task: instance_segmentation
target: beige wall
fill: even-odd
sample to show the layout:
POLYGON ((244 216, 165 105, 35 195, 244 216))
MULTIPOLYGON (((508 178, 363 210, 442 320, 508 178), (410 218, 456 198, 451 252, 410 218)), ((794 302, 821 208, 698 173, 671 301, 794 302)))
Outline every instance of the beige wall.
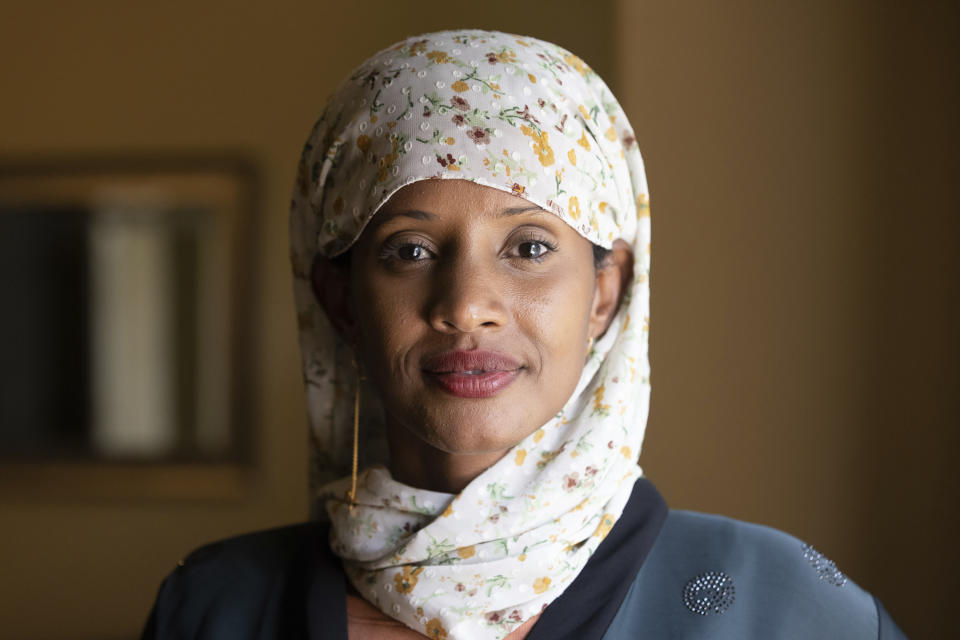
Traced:
POLYGON ((952 463, 960 443, 960 228, 957 190, 958 22, 955 4, 812 1, 777 4, 760 0, 653 2, 621 1, 617 33, 620 95, 647 160, 653 227, 651 353, 653 382, 651 418, 642 463, 674 507, 714 511, 783 528, 811 542, 884 602, 911 637, 945 637, 952 625, 958 554, 955 543, 960 487, 952 463))
POLYGON ((955 10, 877 8, 870 2, 765 3, 761 2, 599 3, 553 2, 536 10, 497 0, 480 9, 451 5, 328 2, 166 3, 162 8, 122 2, 37 2, 8 6, 0 31, 0 148, 2 154, 241 149, 255 156, 263 170, 257 323, 259 465, 247 496, 232 501, 144 502, 8 499, 0 505, 0 544, 5 560, 0 583, 0 626, 4 636, 23 638, 126 638, 137 634, 161 577, 185 551, 208 539, 301 519, 305 513, 305 424, 286 255, 286 201, 300 145, 327 92, 361 57, 405 35, 436 28, 471 25, 511 30, 555 40, 577 52, 608 78, 625 103, 646 156, 653 195, 654 244, 652 320, 653 406, 643 465, 674 506, 719 512, 784 528, 812 542, 885 602, 907 631, 921 638, 945 630, 957 559, 946 524, 956 525, 957 476, 945 466, 958 446, 957 204, 949 182, 956 174, 956 121, 955 10))

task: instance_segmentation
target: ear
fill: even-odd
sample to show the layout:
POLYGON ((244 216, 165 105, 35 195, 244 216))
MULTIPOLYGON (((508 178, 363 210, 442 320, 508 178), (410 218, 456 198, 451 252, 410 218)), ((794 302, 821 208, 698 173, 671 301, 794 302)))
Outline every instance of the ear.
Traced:
POLYGON ((604 334, 617 312, 628 284, 632 282, 634 262, 632 250, 624 240, 618 238, 614 243, 610 254, 602 266, 598 267, 596 275, 596 285, 589 320, 589 336, 596 338, 604 334))
POLYGON ((334 263, 320 255, 316 253, 311 266, 311 283, 314 294, 317 300, 335 329, 342 338, 350 344, 355 344, 357 336, 356 320, 351 302, 349 270, 346 266, 334 263))

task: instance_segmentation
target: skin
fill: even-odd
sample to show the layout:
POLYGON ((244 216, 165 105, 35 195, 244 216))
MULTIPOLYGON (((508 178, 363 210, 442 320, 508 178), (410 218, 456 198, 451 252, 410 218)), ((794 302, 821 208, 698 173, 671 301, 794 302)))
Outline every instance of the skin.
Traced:
POLYGON ((559 218, 512 194, 463 180, 426 180, 403 187, 377 212, 352 249, 348 266, 316 258, 312 275, 316 295, 337 329, 355 348, 362 367, 377 389, 384 406, 391 454, 391 473, 400 483, 456 494, 515 445, 554 416, 570 398, 582 371, 589 337, 600 337, 610 324, 632 272, 633 260, 629 246, 619 239, 605 264, 595 268, 591 244, 559 218), (507 353, 521 365, 513 382, 490 398, 462 398, 441 389, 425 371, 425 361, 442 351, 477 349, 507 353))

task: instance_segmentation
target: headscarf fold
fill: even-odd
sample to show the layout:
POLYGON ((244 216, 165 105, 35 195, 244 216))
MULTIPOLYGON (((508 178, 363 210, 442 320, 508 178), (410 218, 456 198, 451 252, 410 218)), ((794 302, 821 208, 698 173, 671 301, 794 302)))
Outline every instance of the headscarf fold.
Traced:
POLYGON ((648 353, 650 222, 644 165, 626 115, 604 82, 578 57, 552 43, 498 32, 469 30, 432 33, 411 38, 382 51, 361 64, 333 94, 305 144, 291 203, 292 262, 311 431, 311 480, 318 507, 331 519, 331 544, 355 589, 383 612, 430 638, 499 639, 550 604, 575 578, 621 514, 641 469, 636 463, 648 415, 650 387, 648 353), (592 346, 575 392, 555 418, 542 425, 456 495, 418 489, 396 482, 388 472, 382 408, 370 388, 363 393, 361 444, 363 468, 353 510, 346 503, 350 472, 354 389, 358 382, 348 346, 342 342, 314 298, 309 271, 315 254, 331 258, 350 248, 381 205, 406 184, 431 178, 463 179, 515 194, 555 214, 591 242, 609 249, 618 237, 632 246, 635 275, 607 332, 592 346))

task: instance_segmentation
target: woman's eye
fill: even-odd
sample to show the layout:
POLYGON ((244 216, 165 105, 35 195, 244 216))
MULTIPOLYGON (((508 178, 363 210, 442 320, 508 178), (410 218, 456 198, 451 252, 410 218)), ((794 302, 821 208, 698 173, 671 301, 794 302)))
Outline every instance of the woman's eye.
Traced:
POLYGON ((427 249, 421 245, 417 244, 404 244, 397 248, 397 254, 400 259, 408 261, 417 261, 425 259, 428 257, 429 253, 427 249))
POLYGON ((411 266, 415 263, 425 262, 436 258, 436 254, 432 251, 429 245, 418 239, 406 237, 408 238, 393 238, 386 240, 379 252, 379 259, 396 268, 411 266))
POLYGON ((543 242, 537 241, 526 241, 518 244, 518 252, 520 257, 528 259, 540 259, 552 249, 543 242))

